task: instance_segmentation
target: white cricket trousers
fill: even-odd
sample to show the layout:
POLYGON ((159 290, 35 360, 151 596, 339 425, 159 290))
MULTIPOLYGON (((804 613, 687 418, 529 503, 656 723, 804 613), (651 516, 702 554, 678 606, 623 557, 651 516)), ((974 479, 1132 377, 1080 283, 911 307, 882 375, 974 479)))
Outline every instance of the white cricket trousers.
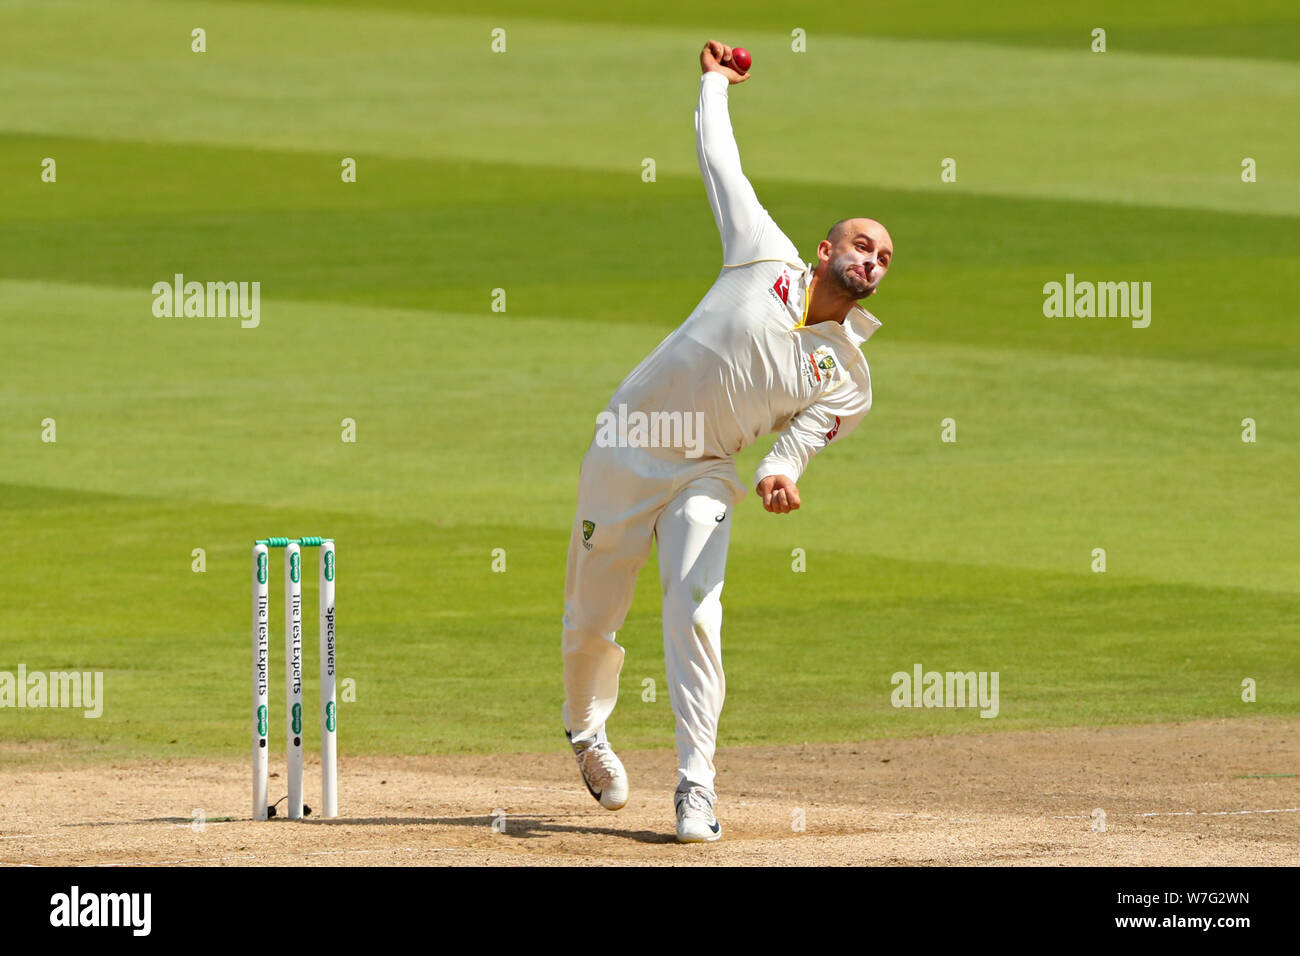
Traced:
POLYGON ((562 638, 566 700, 561 714, 565 728, 575 740, 595 735, 605 740, 604 724, 616 705, 625 648, 614 641, 632 602, 636 576, 649 557, 652 539, 656 539, 663 597, 662 620, 668 689, 676 723, 679 780, 713 789, 717 728, 725 693, 720 641, 722 614, 721 597, 734 506, 748 494, 730 459, 671 459, 650 449, 600 447, 593 442, 581 464, 577 509, 568 552, 562 638))

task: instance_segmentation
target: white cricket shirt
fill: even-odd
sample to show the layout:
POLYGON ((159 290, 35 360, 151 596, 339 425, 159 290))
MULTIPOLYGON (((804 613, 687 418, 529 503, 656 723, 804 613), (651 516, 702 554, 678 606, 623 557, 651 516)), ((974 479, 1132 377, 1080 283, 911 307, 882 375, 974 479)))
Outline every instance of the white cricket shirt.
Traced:
POLYGON ((723 267, 713 285, 681 326, 668 335, 618 387, 607 408, 616 415, 620 405, 647 413, 702 413, 702 458, 728 458, 764 435, 779 430, 779 437, 755 473, 753 485, 775 473, 798 481, 814 453, 852 432, 872 406, 869 368, 860 348, 881 323, 856 304, 841 321, 804 325, 812 270, 760 203, 742 170, 728 112, 728 81, 721 73, 703 73, 695 119, 699 165, 710 205, 722 239, 723 267))

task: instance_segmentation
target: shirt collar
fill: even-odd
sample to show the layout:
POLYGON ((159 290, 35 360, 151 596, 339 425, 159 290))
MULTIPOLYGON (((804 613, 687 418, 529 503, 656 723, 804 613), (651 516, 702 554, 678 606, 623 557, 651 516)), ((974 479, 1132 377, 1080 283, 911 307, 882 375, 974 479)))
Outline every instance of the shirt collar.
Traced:
POLYGON ((860 347, 883 324, 874 316, 856 304, 845 317, 841 325, 850 342, 856 347, 860 347))
MULTIPOLYGON (((839 324, 845 335, 854 347, 861 347, 882 324, 877 318, 856 303, 839 324)), ((804 278, 805 296, 807 296, 815 266, 806 266, 804 278)))

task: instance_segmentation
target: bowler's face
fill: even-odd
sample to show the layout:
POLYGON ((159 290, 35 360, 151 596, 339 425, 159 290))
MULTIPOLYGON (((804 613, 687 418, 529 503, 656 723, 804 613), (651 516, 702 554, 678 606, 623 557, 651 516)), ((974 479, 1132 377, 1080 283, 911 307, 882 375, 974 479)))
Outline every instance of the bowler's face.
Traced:
MULTIPOLYGON (((893 256, 893 243, 886 229, 875 220, 859 219, 849 223, 844 233, 826 255, 829 273, 836 283, 853 299, 866 298, 874 293, 887 272, 893 256)), ((831 245, 828 240, 823 240, 823 246, 831 245)))

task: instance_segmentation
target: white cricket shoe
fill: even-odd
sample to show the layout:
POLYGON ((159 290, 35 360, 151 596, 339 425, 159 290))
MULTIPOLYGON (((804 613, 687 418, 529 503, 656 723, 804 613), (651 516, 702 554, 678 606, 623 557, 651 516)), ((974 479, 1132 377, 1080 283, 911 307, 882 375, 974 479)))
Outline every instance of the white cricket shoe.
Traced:
POLYGON ((620 809, 627 804, 629 790, 627 774, 623 765, 608 743, 594 738, 571 741, 585 785, 593 797, 605 808, 612 811, 620 809))
POLYGON ((691 786, 685 789, 679 786, 675 794, 677 841, 683 843, 713 842, 720 838, 720 827, 713 810, 713 805, 716 795, 713 791, 697 786, 691 786))

